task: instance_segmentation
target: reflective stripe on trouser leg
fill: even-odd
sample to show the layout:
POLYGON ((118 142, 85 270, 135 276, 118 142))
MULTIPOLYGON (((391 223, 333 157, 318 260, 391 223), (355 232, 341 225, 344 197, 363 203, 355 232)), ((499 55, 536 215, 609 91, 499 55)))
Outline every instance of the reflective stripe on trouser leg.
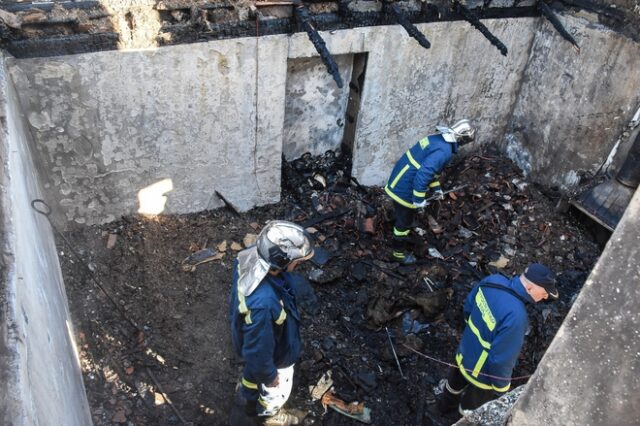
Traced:
POLYGON ((409 240, 410 229, 400 229, 394 226, 393 231, 393 241, 392 239, 393 256, 398 259, 404 259, 405 257, 409 240))
POLYGON ((406 251, 408 243, 408 237, 410 233, 410 229, 399 229, 394 226, 393 231, 393 242, 392 240, 393 256, 396 258, 401 259, 405 258, 406 251))
POLYGON ((278 411, 287 401, 291 393, 293 381, 294 365, 277 370, 278 374, 279 384, 274 387, 268 387, 263 384, 260 385, 260 393, 257 410, 259 416, 270 416, 275 415, 278 411))
POLYGON ((459 390, 453 389, 450 385, 448 379, 445 383, 445 387, 448 392, 454 395, 458 395, 462 393, 464 391, 465 387, 459 390))

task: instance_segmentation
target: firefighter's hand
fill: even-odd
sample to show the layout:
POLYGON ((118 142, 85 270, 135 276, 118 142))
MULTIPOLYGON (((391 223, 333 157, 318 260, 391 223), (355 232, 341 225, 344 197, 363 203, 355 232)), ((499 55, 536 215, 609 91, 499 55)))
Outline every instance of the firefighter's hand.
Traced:
POLYGON ((432 196, 434 200, 443 200, 444 198, 444 193, 442 189, 438 189, 434 191, 432 196))
POLYGON ((422 202, 413 202, 413 205, 417 208, 424 208, 428 206, 429 204, 429 202, 425 200, 420 201, 422 202))
POLYGON ((265 384, 266 387, 271 387, 269 388, 277 387, 279 384, 279 377, 280 376, 276 375, 275 379, 270 383, 265 384))

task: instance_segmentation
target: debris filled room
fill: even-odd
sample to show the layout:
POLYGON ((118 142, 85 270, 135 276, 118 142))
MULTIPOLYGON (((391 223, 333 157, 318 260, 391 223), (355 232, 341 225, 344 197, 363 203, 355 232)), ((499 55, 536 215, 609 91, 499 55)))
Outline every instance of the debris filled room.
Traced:
POLYGON ((639 265, 640 160, 640 3, 636 1, 292 1, 103 1, 5 2, 0 7, 2 139, 2 259, 0 366, 0 419, 3 424, 130 425, 358 425, 634 424, 640 413, 633 403, 640 380, 627 372, 640 367, 640 344, 635 325, 640 314, 639 265), (295 324, 300 346, 294 363, 278 365, 276 379, 251 381, 251 359, 281 349, 247 349, 247 340, 261 313, 242 286, 251 253, 255 268, 267 266, 254 284, 264 288, 273 276, 284 277, 294 308, 282 296, 268 333, 278 339, 295 324), (525 314, 509 377, 482 368, 498 359, 495 324, 498 307, 484 301, 494 290, 525 314), (294 225, 311 249, 280 268, 261 251, 270 225, 294 225), (484 278, 499 275, 521 282, 532 299, 511 295, 484 278), (265 396, 273 386, 280 386, 292 364, 290 389, 273 413, 265 396), (451 372, 459 371, 466 384, 452 410, 442 410, 442 394, 454 394, 451 372), (475 366, 463 367, 464 341, 470 334, 483 352, 475 366), (464 408, 467 393, 486 385, 492 395, 471 409, 464 408), (537 266, 553 273, 552 285, 533 272, 537 266), (544 301, 534 297, 526 283, 545 290, 544 301), (483 384, 492 379, 509 381, 503 389, 483 384), (406 180, 410 201, 396 194, 406 180), (239 354, 235 326, 245 346, 239 354))

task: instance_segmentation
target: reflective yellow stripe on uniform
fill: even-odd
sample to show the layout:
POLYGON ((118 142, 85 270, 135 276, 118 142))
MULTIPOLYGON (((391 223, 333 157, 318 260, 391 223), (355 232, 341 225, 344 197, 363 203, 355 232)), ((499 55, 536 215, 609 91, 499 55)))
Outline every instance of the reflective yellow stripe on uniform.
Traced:
POLYGON ((510 383, 503 387, 497 387, 493 385, 488 385, 480 382, 470 375, 468 373, 465 369, 462 363, 462 359, 463 359, 462 355, 458 353, 456 356, 456 361, 459 367, 459 371, 468 382, 477 387, 482 389, 489 390, 494 390, 500 392, 504 392, 508 391, 510 387, 510 383))
POLYGON ((429 185, 429 188, 433 188, 436 187, 441 186, 440 182, 438 180, 434 180, 436 181, 432 181, 429 185))
POLYGON ((251 389, 256 389, 257 391, 258 387, 257 384, 249 381, 243 377, 242 376, 241 382, 244 387, 251 389))
POLYGON ((421 165, 414 159, 410 151, 407 151, 406 154, 409 161, 416 169, 420 169, 421 165))
POLYGON ((403 237, 409 235, 410 231, 410 229, 409 229, 405 231, 400 231, 395 227, 394 226, 393 231, 394 236, 403 237))
POLYGON ((472 321, 470 317, 467 323, 471 330, 476 336, 478 340, 483 347, 488 350, 491 348, 491 344, 483 339, 481 336, 480 332, 473 322, 472 321))
POLYGON ((479 287, 477 293, 475 297, 475 301, 481 313, 483 319, 487 327, 491 331, 493 331, 496 325, 496 320, 492 314, 487 302, 481 289, 479 287))
POLYGON ((413 195, 417 197, 425 197, 426 193, 427 192, 421 192, 414 190, 413 191, 413 195))
POLYGON ((287 315, 285 309, 283 308, 277 320, 275 321, 277 325, 282 325, 286 319, 287 315))
POLYGON ((389 187, 390 186, 385 186, 385 191, 393 200, 399 204, 408 208, 415 209, 417 208, 413 205, 413 204, 406 201, 394 194, 389 187))
POLYGON ((473 377, 478 377, 479 374, 488 356, 488 352, 485 350, 483 350, 472 372, 473 377))
POLYGON ((406 171, 408 170, 410 166, 407 163, 401 170, 392 182, 390 186, 391 188, 395 188, 396 185, 406 171))
POLYGON ((239 312, 244 315, 244 320, 246 324, 250 324, 252 323, 251 316, 251 312, 246 305, 245 297, 239 292, 238 291, 239 307, 239 312))
POLYGON ((426 137, 419 141, 419 142, 421 149, 425 149, 428 145, 429 147, 429 142, 428 137, 426 137))

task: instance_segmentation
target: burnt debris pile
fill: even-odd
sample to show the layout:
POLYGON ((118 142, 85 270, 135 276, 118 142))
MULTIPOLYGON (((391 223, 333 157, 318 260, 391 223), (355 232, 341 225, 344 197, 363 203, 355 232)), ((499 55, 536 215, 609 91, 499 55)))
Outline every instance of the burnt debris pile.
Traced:
MULTIPOLYGON (((514 376, 525 376, 532 373, 561 323, 599 253, 598 248, 571 219, 556 213, 551 202, 533 185, 528 182, 511 162, 490 151, 463 159, 447 169, 441 181, 445 189, 464 186, 418 214, 414 226, 414 250, 419 259, 417 266, 402 266, 391 261, 390 239, 393 209, 382 188, 364 188, 356 180, 330 179, 327 185, 315 183, 323 176, 344 176, 329 168, 322 173, 326 157, 304 157, 286 165, 289 192, 285 200, 295 201, 287 219, 309 225, 318 245, 329 253, 326 262, 307 267, 305 273, 314 286, 320 308, 313 315, 307 333, 306 360, 300 365, 310 385, 330 368, 339 393, 346 400, 368 401, 378 416, 401 412, 408 423, 424 393, 418 376, 433 384, 446 374, 448 366, 419 356, 412 349, 450 363, 462 328, 462 304, 473 283, 490 273, 517 274, 533 261, 546 263, 559 274, 560 302, 530 307, 530 329, 514 376), (402 371, 396 365, 385 327, 391 332, 402 371), (376 377, 375 383, 362 383, 363 377, 376 377), (398 408, 389 411, 389 404, 398 408)), ((422 415, 432 416, 427 406, 422 415)))
MULTIPOLYGON (((197 214, 150 219, 131 217, 100 227, 89 227, 66 235, 115 299, 142 331, 134 330, 91 285, 75 260, 63 253, 61 260, 77 334, 94 423, 179 424, 184 420, 196 424, 225 424, 241 367, 231 350, 227 318, 229 286, 236 252, 254 243, 256 235, 269 219, 287 219, 304 225, 314 237, 318 250, 317 258, 295 270, 298 275, 297 298, 302 311, 303 355, 299 362, 289 405, 307 412, 306 424, 357 424, 340 412, 341 401, 359 403, 350 415, 379 424, 449 424, 456 419, 439 415, 431 403, 433 386, 447 374, 463 327, 462 304, 473 283, 489 273, 517 274, 533 260, 545 263, 558 273, 559 302, 530 306, 530 328, 513 377, 531 375, 563 320, 599 254, 599 248, 573 220, 556 212, 551 202, 507 160, 490 150, 460 159, 447 168, 440 180, 445 190, 464 185, 416 215, 413 249, 419 260, 415 266, 403 266, 390 260, 393 207, 381 187, 365 187, 350 177, 350 158, 330 152, 315 157, 308 155, 283 164, 283 201, 236 216, 225 209, 197 214)), ((527 379, 513 380, 514 387, 527 379)))

